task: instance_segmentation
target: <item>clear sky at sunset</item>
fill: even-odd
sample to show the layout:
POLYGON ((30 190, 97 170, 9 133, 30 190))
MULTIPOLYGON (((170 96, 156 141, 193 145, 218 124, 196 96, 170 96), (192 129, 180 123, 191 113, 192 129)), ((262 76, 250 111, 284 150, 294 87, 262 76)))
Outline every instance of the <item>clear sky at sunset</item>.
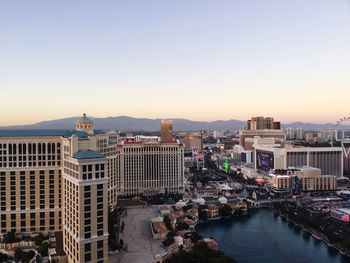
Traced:
POLYGON ((300 121, 329 122, 350 114, 350 2, 345 0, 181 0, 129 0, 93 1, 49 0, 35 1, 0 0, 0 125, 32 123, 37 121, 81 115, 84 111, 91 116, 99 117, 125 115, 137 117, 184 118, 195 120, 238 119, 244 120, 254 115, 268 115, 284 122, 300 121))

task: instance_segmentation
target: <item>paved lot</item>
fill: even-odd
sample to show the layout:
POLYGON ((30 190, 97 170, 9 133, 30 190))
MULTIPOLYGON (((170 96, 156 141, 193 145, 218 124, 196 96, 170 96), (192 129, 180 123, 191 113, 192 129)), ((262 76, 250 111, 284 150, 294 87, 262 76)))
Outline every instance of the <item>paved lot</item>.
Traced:
POLYGON ((153 240, 149 223, 151 218, 158 215, 158 207, 148 207, 146 208, 131 208, 127 210, 127 216, 122 218, 122 222, 126 225, 124 227, 124 232, 120 236, 120 238, 123 239, 126 245, 127 243, 128 251, 122 253, 117 256, 110 257, 110 262, 115 263, 151 263, 155 254, 163 254, 164 250, 161 246, 161 241, 157 240, 153 240))

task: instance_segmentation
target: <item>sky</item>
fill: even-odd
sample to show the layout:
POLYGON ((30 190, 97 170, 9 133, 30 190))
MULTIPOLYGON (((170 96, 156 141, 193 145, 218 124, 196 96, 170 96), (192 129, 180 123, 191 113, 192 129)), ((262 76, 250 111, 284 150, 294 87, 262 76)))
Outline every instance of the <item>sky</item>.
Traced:
POLYGON ((37 1, 0 0, 0 125, 24 124, 53 119, 80 115, 85 111, 89 116, 100 117, 125 115, 134 117, 161 118, 185 118, 195 120, 239 119, 244 120, 257 115, 272 116, 285 123, 296 121, 323 122, 335 122, 341 117, 350 116, 350 0, 185 0, 105 0, 95 1, 48 0, 37 1))

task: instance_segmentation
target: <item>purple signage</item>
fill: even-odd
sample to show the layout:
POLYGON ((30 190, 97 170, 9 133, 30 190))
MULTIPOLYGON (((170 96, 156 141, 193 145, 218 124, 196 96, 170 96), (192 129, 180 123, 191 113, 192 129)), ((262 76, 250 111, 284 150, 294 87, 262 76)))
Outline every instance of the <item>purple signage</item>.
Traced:
POLYGON ((274 157, 272 153, 263 152, 259 151, 257 151, 257 157, 256 155, 257 161, 257 168, 266 171, 270 171, 268 170, 274 169, 274 157))

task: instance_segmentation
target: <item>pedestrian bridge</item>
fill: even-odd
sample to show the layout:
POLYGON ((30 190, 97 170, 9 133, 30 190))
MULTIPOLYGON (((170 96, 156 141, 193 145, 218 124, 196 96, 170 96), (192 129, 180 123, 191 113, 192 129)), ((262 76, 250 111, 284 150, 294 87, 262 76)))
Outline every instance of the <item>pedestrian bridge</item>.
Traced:
POLYGON ((275 203, 279 203, 289 201, 293 201, 293 199, 289 198, 278 198, 280 199, 275 199, 257 200, 247 200, 253 208, 254 207, 265 207, 275 203))

